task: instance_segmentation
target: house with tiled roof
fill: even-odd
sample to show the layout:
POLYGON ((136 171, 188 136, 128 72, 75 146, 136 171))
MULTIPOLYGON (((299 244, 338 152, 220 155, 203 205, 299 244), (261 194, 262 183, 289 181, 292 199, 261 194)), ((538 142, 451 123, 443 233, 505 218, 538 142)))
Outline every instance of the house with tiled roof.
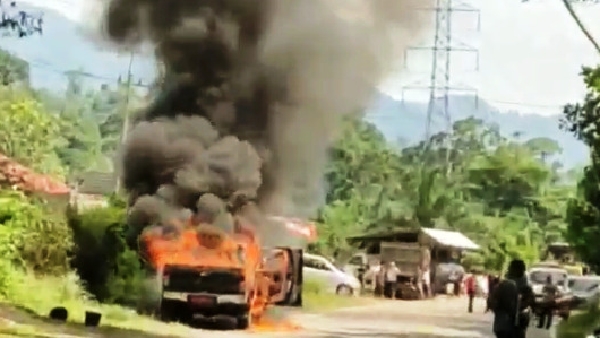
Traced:
POLYGON ((18 163, 12 159, 4 155, 0 154, 0 188, 19 190, 28 193, 40 193, 48 195, 59 196, 67 198, 69 197, 71 190, 68 185, 60 180, 47 175, 39 174, 27 167, 18 163))

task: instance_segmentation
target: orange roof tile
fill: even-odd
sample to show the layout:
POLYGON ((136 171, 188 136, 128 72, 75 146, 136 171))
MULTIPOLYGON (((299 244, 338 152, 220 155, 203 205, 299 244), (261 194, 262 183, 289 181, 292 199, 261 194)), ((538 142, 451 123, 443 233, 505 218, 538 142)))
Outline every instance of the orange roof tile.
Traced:
POLYGON ((68 194, 70 190, 67 184, 59 181, 47 175, 37 174, 30 169, 20 164, 8 157, 0 154, 0 180, 17 187, 19 190, 34 192, 41 192, 49 194, 68 194))

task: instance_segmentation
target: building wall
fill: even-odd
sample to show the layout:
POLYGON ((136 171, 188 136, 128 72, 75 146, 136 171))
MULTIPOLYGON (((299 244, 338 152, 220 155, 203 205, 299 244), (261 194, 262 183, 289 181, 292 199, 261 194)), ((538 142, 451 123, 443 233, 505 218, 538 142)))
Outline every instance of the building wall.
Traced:
POLYGON ((107 207, 109 206, 107 198, 102 195, 94 194, 89 194, 73 192, 71 198, 71 205, 77 207, 78 212, 88 209, 93 208, 107 207))

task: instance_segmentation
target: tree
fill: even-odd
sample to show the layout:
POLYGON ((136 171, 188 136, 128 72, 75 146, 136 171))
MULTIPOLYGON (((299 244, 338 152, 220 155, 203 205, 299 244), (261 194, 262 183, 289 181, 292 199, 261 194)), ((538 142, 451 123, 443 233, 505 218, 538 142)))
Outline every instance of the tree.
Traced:
POLYGON ((585 68, 581 71, 587 92, 583 103, 565 105, 564 110, 564 119, 561 127, 572 133, 590 148, 590 164, 584 168, 583 176, 579 182, 577 198, 570 199, 567 209, 567 218, 568 224, 567 237, 581 257, 596 269, 600 268, 600 247, 597 242, 600 238, 600 142, 598 124, 600 113, 598 106, 600 102, 600 68, 585 68))
POLYGON ((553 139, 525 139, 521 133, 504 138, 496 125, 487 125, 480 119, 468 118, 454 123, 452 133, 440 132, 414 145, 399 149, 387 143, 384 137, 373 125, 358 119, 349 120, 340 139, 332 149, 331 164, 326 178, 328 183, 327 204, 319 213, 320 235, 319 250, 330 252, 348 247, 343 238, 347 235, 409 226, 440 227, 463 232, 484 247, 482 253, 470 257, 471 263, 500 271, 511 258, 520 257, 530 261, 537 260, 547 238, 561 239, 565 228, 563 220, 569 188, 559 185, 554 176, 560 174, 552 164, 547 163, 549 158, 560 151, 553 139))
POLYGON ((4 50, 0 49, 0 85, 6 86, 19 83, 28 86, 29 84, 29 64, 24 60, 4 50))
POLYGON ((57 117, 46 112, 27 90, 20 88, 0 87, 0 110, 4 113, 0 114, 0 152, 29 167, 40 173, 47 173, 60 175, 64 174, 64 169, 54 149, 66 146, 65 141, 62 137, 60 121, 57 117))
POLYGON ((45 105, 51 110, 57 113, 63 122, 63 134, 68 143, 67 147, 58 150, 59 155, 65 166, 69 168, 70 173, 76 174, 88 171, 113 172, 114 168, 114 159, 120 140, 124 116, 134 110, 141 102, 140 96, 133 90, 123 85, 113 88, 103 84, 98 90, 86 86, 84 79, 86 72, 79 70, 68 72, 68 85, 64 96, 49 95, 45 93, 38 93, 38 95, 43 96, 45 105), (126 107, 124 103, 128 94, 131 104, 126 107))

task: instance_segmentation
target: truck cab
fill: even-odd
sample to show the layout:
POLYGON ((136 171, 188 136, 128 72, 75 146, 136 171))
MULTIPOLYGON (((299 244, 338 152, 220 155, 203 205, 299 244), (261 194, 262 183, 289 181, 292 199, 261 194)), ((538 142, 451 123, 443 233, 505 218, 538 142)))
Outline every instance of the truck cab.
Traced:
POLYGON ((302 254, 301 250, 281 249, 273 249, 272 258, 255 274, 249 275, 241 268, 222 268, 218 267, 165 265, 160 274, 161 286, 161 298, 160 311, 161 319, 165 321, 178 321, 183 322, 215 320, 222 318, 233 318, 237 320, 239 330, 249 328, 253 315, 258 315, 257 311, 263 311, 266 304, 301 306, 301 291, 302 271, 298 268, 302 263, 302 254))
POLYGON ((192 321, 213 321, 224 317, 237 320, 238 328, 245 329, 249 327, 252 321, 260 319, 269 304, 297 306, 302 306, 302 249, 289 247, 260 247, 258 240, 251 229, 235 228, 231 234, 209 224, 202 224, 197 226, 184 228, 176 235, 172 236, 159 231, 148 232, 142 235, 150 258, 157 271, 157 281, 160 286, 160 317, 166 321, 178 321, 188 323, 192 321))

